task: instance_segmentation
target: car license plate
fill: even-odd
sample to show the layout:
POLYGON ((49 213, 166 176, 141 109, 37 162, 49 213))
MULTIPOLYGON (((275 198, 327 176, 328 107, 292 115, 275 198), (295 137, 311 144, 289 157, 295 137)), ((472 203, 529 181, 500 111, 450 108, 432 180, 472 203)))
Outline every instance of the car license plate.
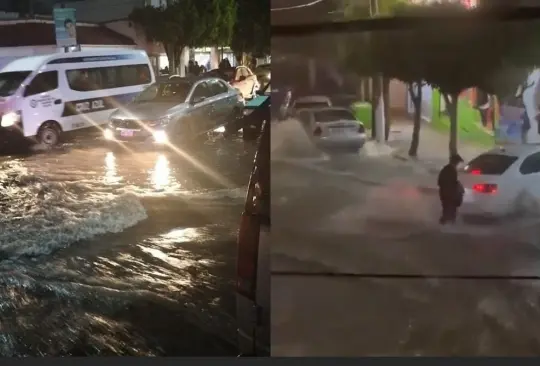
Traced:
POLYGON ((133 137, 134 133, 134 131, 132 130, 121 130, 120 133, 121 136, 124 137, 133 137))
POLYGON ((331 134, 334 135, 344 135, 346 131, 342 128, 331 128, 330 131, 331 134))

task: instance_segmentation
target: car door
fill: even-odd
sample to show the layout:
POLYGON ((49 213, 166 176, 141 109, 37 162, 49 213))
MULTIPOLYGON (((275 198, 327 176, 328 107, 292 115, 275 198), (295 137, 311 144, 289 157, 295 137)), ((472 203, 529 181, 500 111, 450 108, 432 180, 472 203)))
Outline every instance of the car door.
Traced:
POLYGON ((61 96, 59 89, 59 76, 58 71, 46 71, 36 74, 24 91, 23 98, 22 118, 25 124, 25 129, 37 132, 42 123, 49 120, 57 121, 61 123, 64 106, 64 101, 61 96))
POLYGON ((232 113, 233 105, 232 98, 232 94, 229 94, 229 89, 221 80, 215 79, 210 82, 214 102, 213 105, 214 115, 214 119, 215 127, 225 124, 232 113))
POLYGON ((245 75, 248 82, 249 87, 249 91, 250 93, 254 93, 257 90, 258 78, 248 67, 245 67, 244 70, 245 75))
POLYGON ((212 95, 207 81, 201 81, 196 85, 190 98, 189 129, 194 135, 203 133, 211 129, 214 124, 212 114, 212 95))
POLYGON ((248 78, 249 74, 246 68, 244 67, 238 67, 236 76, 235 81, 235 87, 240 90, 245 99, 247 97, 251 96, 250 82, 248 78))

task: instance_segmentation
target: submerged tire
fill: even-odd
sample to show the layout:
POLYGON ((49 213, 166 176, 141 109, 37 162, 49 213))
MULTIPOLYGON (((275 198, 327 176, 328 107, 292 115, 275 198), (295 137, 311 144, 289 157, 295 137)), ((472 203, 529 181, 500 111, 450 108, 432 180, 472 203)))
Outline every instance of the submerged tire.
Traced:
POLYGON ((61 129, 56 123, 52 122, 45 122, 39 129, 37 135, 37 141, 41 146, 50 148, 55 146, 59 144, 61 135, 61 129))

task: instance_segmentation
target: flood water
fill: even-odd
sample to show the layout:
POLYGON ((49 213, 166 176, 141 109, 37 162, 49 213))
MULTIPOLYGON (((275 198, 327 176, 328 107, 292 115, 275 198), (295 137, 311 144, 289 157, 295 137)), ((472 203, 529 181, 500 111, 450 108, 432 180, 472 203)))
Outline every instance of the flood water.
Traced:
POLYGON ((112 148, 95 136, 74 137, 53 152, 0 157, 0 342, 0 356, 122 355, 215 356, 236 355, 234 292, 235 237, 255 148, 245 145, 240 138, 225 138, 218 132, 207 138, 195 141, 174 151, 149 149, 145 147, 112 148))

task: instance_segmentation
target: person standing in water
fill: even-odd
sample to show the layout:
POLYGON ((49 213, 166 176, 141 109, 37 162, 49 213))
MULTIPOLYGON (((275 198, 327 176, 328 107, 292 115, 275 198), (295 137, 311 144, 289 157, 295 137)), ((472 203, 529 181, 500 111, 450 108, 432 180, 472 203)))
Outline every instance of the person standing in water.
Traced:
POLYGON ((456 154, 451 156, 449 162, 440 172, 438 176, 439 195, 442 208, 442 214, 439 221, 442 225, 449 223, 455 223, 457 218, 458 209, 462 203, 464 192, 463 186, 458 179, 458 167, 463 161, 460 155, 456 154))

